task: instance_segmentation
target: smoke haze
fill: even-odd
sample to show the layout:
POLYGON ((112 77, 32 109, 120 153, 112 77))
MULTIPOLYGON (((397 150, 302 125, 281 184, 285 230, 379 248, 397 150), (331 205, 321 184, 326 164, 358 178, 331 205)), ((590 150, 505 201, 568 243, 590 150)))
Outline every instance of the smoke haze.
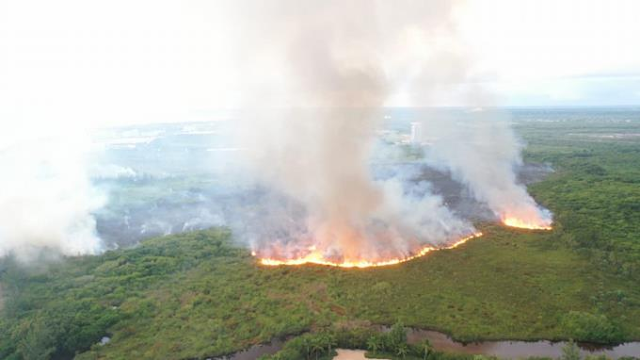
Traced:
POLYGON ((447 113, 433 113, 422 121, 423 132, 428 134, 430 143, 425 156, 427 163, 431 166, 449 171, 453 178, 466 185, 477 200, 484 203, 493 211, 497 218, 503 220, 510 217, 524 220, 542 226, 550 226, 552 213, 539 207, 527 192, 523 184, 518 184, 514 169, 522 164, 520 153, 521 145, 512 130, 507 116, 504 112, 494 109, 483 110, 477 109, 452 119, 447 113))
MULTIPOLYGON (((449 208, 428 182, 410 170, 397 170, 383 178, 375 177, 370 162, 386 104, 401 102, 418 106, 443 104, 443 99, 474 109, 497 105, 491 95, 474 83, 473 61, 457 32, 457 13, 462 2, 441 0, 421 1, 302 1, 286 0, 268 1, 216 1, 210 28, 199 18, 187 23, 166 22, 176 35, 165 41, 137 24, 135 15, 128 19, 140 33, 129 46, 167 60, 167 67, 189 64, 203 66, 198 56, 202 43, 201 32, 213 32, 220 66, 207 74, 212 87, 222 86, 239 95, 239 115, 233 125, 236 141, 226 146, 243 154, 243 161, 224 167, 228 182, 239 176, 254 187, 252 191, 234 193, 223 207, 199 214, 200 221, 184 223, 183 230, 195 223, 226 224, 260 256, 283 258, 303 257, 313 251, 330 260, 379 260, 409 256, 423 248, 443 246, 476 232, 471 223, 449 208), (140 41, 152 37, 154 42, 140 41)), ((96 234, 95 214, 106 202, 106 197, 92 184, 92 180, 137 179, 140 175, 130 168, 111 166, 92 168, 87 164, 88 143, 75 132, 57 138, 46 131, 57 128, 55 124, 45 127, 44 134, 19 145, 0 145, 0 166, 11 170, 0 181, 0 257, 12 253, 25 260, 35 258, 42 249, 52 249, 63 255, 96 254, 106 248, 96 234)), ((415 147, 424 146, 427 165, 447 171, 500 219, 511 216, 549 224, 552 216, 538 206, 517 181, 513 167, 521 164, 520 146, 504 114, 483 110, 450 115, 422 113, 415 121, 423 125, 415 147)), ((116 74, 123 80, 99 79, 108 90, 97 97, 83 91, 85 86, 71 86, 61 106, 44 90, 35 91, 46 106, 8 108, 42 117, 75 118, 79 123, 86 117, 118 117, 113 108, 123 106, 128 116, 161 120, 195 110, 182 97, 180 87, 162 86, 160 79, 179 78, 194 84, 198 102, 209 94, 202 83, 193 81, 200 74, 184 70, 148 73, 136 62, 130 73, 116 74), (139 101, 135 89, 154 83, 155 92, 139 101), (122 93, 120 87, 131 79, 135 86, 122 93), (104 106, 105 99, 116 99, 115 106, 104 106)), ((93 57, 100 53, 89 51, 79 58, 87 64, 108 67, 93 57)), ((143 223, 170 233, 173 227, 163 221, 143 223)), ((155 23, 175 12, 173 6, 163 6, 155 23)), ((51 79, 49 86, 66 84, 57 75, 51 79)), ((73 31, 65 28, 58 40, 64 42, 73 31)), ((86 84, 88 78, 75 73, 78 84, 86 84)), ((100 67, 87 69, 98 74, 107 74, 100 67)), ((135 14, 146 14, 143 6, 135 14)), ((125 63, 127 51, 120 52, 125 63)), ((185 4, 185 13, 194 10, 185 4)), ((56 59, 65 64, 64 55, 56 59)))
MULTIPOLYGON (((456 3, 448 1, 397 1, 392 3, 381 1, 331 1, 308 3, 281 1, 272 10, 253 14, 246 22, 251 25, 244 33, 249 44, 263 44, 255 48, 241 49, 241 54, 252 54, 248 61, 242 61, 249 76, 243 79, 248 90, 244 105, 252 109, 245 114, 247 136, 259 151, 253 154, 259 176, 277 190, 300 203, 307 215, 302 233, 292 233, 285 228, 279 231, 284 237, 263 236, 259 244, 252 244, 260 256, 281 258, 304 257, 304 251, 319 251, 322 257, 337 260, 375 260, 408 256, 425 244, 439 245, 473 232, 473 228, 444 207, 440 198, 424 191, 419 198, 413 197, 402 178, 389 179, 384 184, 373 181, 368 163, 381 109, 391 96, 408 88, 420 104, 436 102, 440 92, 457 93, 472 106, 486 106, 484 89, 459 87, 470 75, 464 45, 457 38, 453 19, 456 3), (272 107, 284 107, 281 111, 265 110, 272 107)), ((467 112, 464 125, 456 119, 438 117, 422 119, 425 135, 437 139, 427 150, 428 163, 451 172, 453 177, 467 185, 474 196, 502 218, 508 215, 537 221, 545 215, 522 186, 517 185, 513 167, 520 163, 520 148, 506 120, 484 112, 467 112)))
POLYGON ((82 137, 69 134, 69 138, 58 138, 46 137, 33 140, 24 140, 19 143, 5 144, 0 149, 0 167, 5 170, 0 178, 0 257, 11 254, 23 262, 32 262, 43 255, 47 258, 64 255, 96 254, 102 250, 102 244, 96 233, 96 222, 92 212, 104 205, 105 199, 91 184, 85 163, 89 144, 82 141, 82 137))
POLYGON ((380 260, 407 256, 427 245, 436 246, 472 233, 473 227, 453 214, 443 206, 441 199, 424 190, 417 198, 399 176, 381 183, 373 180, 369 164, 372 146, 383 107, 397 85, 394 79, 407 67, 414 67, 414 51, 408 38, 427 36, 448 27, 453 3, 441 1, 428 3, 408 1, 395 2, 392 7, 388 2, 352 1, 347 3, 338 1, 307 3, 281 1, 274 12, 262 12, 247 20, 252 26, 244 31, 247 36, 262 44, 248 61, 243 62, 250 76, 243 80, 250 90, 244 101, 251 109, 244 114, 247 142, 257 151, 252 154, 258 176, 277 190, 300 204, 306 214, 303 227, 290 231, 284 221, 277 237, 267 233, 252 245, 259 256, 286 258, 305 256, 305 251, 319 251, 322 257, 334 260, 380 260), (275 83, 262 75, 275 73, 281 77, 275 83), (283 107, 280 111, 266 108, 283 107))

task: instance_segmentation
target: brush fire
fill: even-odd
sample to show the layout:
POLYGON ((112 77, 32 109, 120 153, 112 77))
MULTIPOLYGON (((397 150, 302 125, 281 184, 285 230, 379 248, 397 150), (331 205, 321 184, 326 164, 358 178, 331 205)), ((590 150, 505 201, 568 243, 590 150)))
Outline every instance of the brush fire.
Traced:
MULTIPOLYGON (((335 257, 327 256, 328 251, 313 245, 309 246, 301 255, 292 257, 280 256, 263 257, 260 250, 255 250, 251 252, 252 256, 256 257, 261 265, 270 266, 282 266, 284 265, 293 266, 309 264, 329 266, 345 268, 361 268, 380 267, 394 265, 402 263, 418 258, 422 257, 433 251, 452 249, 457 247, 471 240, 482 236, 483 232, 476 232, 471 235, 467 236, 443 246, 437 246, 426 245, 406 256, 393 257, 389 258, 368 259, 360 257, 344 257, 337 259, 335 257)), ((549 222, 542 219, 522 219, 506 216, 501 219, 502 224, 509 227, 532 230, 552 230, 552 226, 549 222)), ((282 250, 280 251, 276 250, 271 253, 288 253, 282 250)))
POLYGON ((339 260, 335 260, 325 257, 324 252, 318 249, 314 246, 309 247, 306 255, 296 258, 261 258, 259 254, 254 250, 251 255, 258 257, 260 264, 268 266, 293 265, 300 265, 309 264, 322 265, 346 268, 360 268, 379 267, 399 264, 405 262, 421 257, 433 251, 455 248, 475 238, 482 236, 481 231, 468 236, 441 247, 425 246, 420 249, 411 255, 402 257, 374 260, 348 258, 339 260))
POLYGON ((535 220, 519 219, 520 218, 510 217, 507 216, 501 219, 501 221, 505 225, 511 227, 518 228, 534 230, 552 230, 552 226, 546 222, 539 222, 535 220))
MULTIPOLYGON (((252 256, 257 257, 261 265, 270 266, 278 266, 287 265, 292 266, 310 264, 321 265, 345 268, 360 268, 379 267, 399 264, 405 262, 424 256, 430 252, 435 251, 455 248, 471 240, 483 236, 482 232, 476 232, 471 235, 463 237, 460 239, 441 246, 426 245, 412 252, 408 255, 388 258, 377 258, 369 259, 361 257, 338 257, 326 255, 331 252, 315 245, 309 246, 296 256, 288 256, 284 255, 280 256, 274 255, 264 257, 259 249, 251 252, 252 256)), ((525 219, 507 216, 503 216, 500 220, 502 224, 509 227, 532 230, 552 230, 551 221, 539 218, 525 219)), ((270 249, 271 254, 286 254, 291 252, 284 249, 270 249)))
POLYGON ((241 136, 251 169, 261 187, 275 194, 264 208, 246 213, 236 232, 246 236, 248 244, 263 266, 317 264, 353 268, 373 267, 402 263, 436 250, 453 248, 481 235, 470 218, 456 211, 420 172, 420 166, 428 166, 447 174, 465 189, 466 193, 506 225, 536 229, 550 229, 551 213, 539 207, 518 180, 514 169, 522 164, 520 142, 513 131, 507 113, 498 110, 491 94, 475 85, 460 93, 460 85, 472 77, 465 48, 449 18, 455 13, 455 6, 446 0, 437 11, 419 1, 376 2, 358 0, 348 2, 320 2, 277 12, 240 11, 251 25, 242 32, 248 46, 239 57, 244 79, 241 136), (452 95, 462 110, 450 115, 421 112, 407 124, 407 132, 413 130, 406 144, 391 144, 376 136, 387 118, 387 106, 402 90, 411 93, 409 106, 431 106, 443 92, 452 95), (386 154, 402 152, 408 145, 425 155, 419 161, 400 154, 396 163, 412 163, 410 167, 397 166, 382 178, 371 169, 373 155, 383 142, 386 154), (439 47, 445 37, 454 47, 439 47))

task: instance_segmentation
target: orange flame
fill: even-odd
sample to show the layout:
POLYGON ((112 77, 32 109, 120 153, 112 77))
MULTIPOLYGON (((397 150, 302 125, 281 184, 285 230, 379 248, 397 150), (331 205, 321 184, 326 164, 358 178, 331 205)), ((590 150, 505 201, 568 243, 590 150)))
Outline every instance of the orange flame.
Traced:
MULTIPOLYGON (((445 247, 441 247, 425 246, 413 255, 407 257, 376 261, 360 260, 344 260, 341 262, 336 262, 326 259, 321 252, 312 247, 309 254, 301 258, 287 259, 259 258, 260 264, 268 266, 295 265, 313 264, 347 268, 360 268, 377 267, 393 265, 409 261, 423 256, 432 251, 447 249, 451 249, 459 246, 472 239, 482 236, 481 231, 474 234, 463 238, 445 247)), ((252 252, 252 256, 256 256, 256 252, 252 252)))
POLYGON ((533 221, 529 220, 521 219, 513 217, 505 216, 501 220, 504 225, 511 227, 527 229, 536 230, 553 230, 550 224, 533 221))

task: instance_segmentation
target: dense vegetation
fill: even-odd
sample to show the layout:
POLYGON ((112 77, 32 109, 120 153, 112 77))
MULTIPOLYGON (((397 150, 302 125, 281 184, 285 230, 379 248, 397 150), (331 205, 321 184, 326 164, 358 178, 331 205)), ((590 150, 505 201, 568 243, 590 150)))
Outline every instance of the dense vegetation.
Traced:
POLYGON ((486 235, 453 250, 440 251, 402 265, 384 268, 347 270, 315 266, 293 267, 263 267, 258 265, 246 250, 233 245, 232 234, 221 228, 147 240, 136 248, 108 252, 102 256, 72 258, 56 263, 26 268, 6 258, 0 266, 1 280, 0 359, 39 359, 76 357, 80 359, 161 359, 200 358, 230 353, 276 337, 307 334, 293 338, 285 350, 320 335, 335 347, 351 338, 355 347, 367 343, 373 334, 353 335, 336 333, 342 324, 392 324, 399 320, 408 326, 438 329, 460 340, 497 339, 572 339, 606 343, 640 339, 640 142, 605 136, 611 133, 640 133, 639 122, 583 124, 571 122, 547 123, 519 122, 518 131, 528 143, 526 160, 551 164, 556 172, 529 188, 536 198, 555 213, 555 229, 550 232, 512 230, 493 224, 477 224, 486 235), (97 344, 104 335, 112 338, 106 346, 97 344))
POLYGON ((550 124, 545 126, 545 131, 541 133, 537 125, 520 125, 530 144, 525 153, 527 160, 552 164, 557 171, 545 181, 534 185, 531 189, 538 199, 553 209, 565 243, 596 261, 600 265, 625 277, 632 277, 640 281, 640 124, 636 122, 629 124, 597 124, 586 127, 577 123, 550 124), (636 134, 635 138, 609 138, 613 134, 636 134))

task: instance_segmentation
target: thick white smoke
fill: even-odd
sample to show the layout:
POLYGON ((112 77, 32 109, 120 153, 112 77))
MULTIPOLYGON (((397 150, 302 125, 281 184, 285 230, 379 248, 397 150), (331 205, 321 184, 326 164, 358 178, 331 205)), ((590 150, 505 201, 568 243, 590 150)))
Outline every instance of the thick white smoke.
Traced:
POLYGON ((423 11, 433 13, 438 9, 443 12, 442 25, 436 29, 423 26, 412 30, 408 49, 403 57, 397 76, 405 80, 400 83, 400 90, 408 92, 413 103, 422 105, 439 104, 443 95, 449 98, 456 96, 459 103, 471 109, 463 113, 451 111, 426 111, 423 117, 414 120, 421 124, 418 141, 429 144, 426 153, 427 164, 449 171, 455 179, 466 185, 477 200, 486 204, 500 220, 515 219, 521 225, 544 228, 551 225, 552 217, 548 210, 540 208, 522 185, 516 182, 515 167, 522 164, 521 146, 512 129, 507 112, 497 109, 498 104, 494 96, 481 86, 481 80, 475 81, 472 69, 473 60, 464 43, 457 33, 453 15, 455 7, 438 7, 432 2, 422 2, 422 10, 410 2, 398 5, 395 12, 406 15, 400 21, 411 19, 406 14, 419 14, 423 11))
POLYGON ((441 198, 431 193, 427 183, 411 184, 411 174, 398 174, 382 182, 374 182, 368 162, 374 135, 372 128, 377 124, 370 111, 354 110, 314 110, 277 111, 270 117, 267 109, 256 115, 263 121, 252 120, 253 128, 250 132, 255 151, 252 155, 258 178, 266 182, 267 186, 285 195, 286 200, 270 196, 264 209, 254 218, 245 217, 243 223, 252 223, 257 228, 251 243, 261 256, 285 258, 302 256, 312 246, 323 251, 323 256, 338 262, 344 259, 373 261, 408 256, 426 245, 437 246, 473 233, 474 229, 470 224, 458 218, 444 206, 441 198))
MULTIPOLYGON (((257 152, 253 154, 258 174, 278 191, 298 202, 304 213, 305 224, 290 231, 280 228, 281 237, 266 236, 253 246, 263 255, 288 258, 304 256, 305 249, 320 250, 325 258, 377 259, 407 255, 424 243, 440 244, 473 231, 470 225, 456 218, 442 203, 441 199, 425 190, 418 198, 407 191, 407 179, 393 179, 384 184, 374 182, 367 164, 380 111, 391 97, 407 91, 415 104, 437 104, 443 92, 471 107, 494 105, 481 88, 460 85, 470 81, 470 61, 455 30, 456 1, 334 1, 312 2, 278 1, 259 8, 239 6, 245 22, 240 58, 244 68, 246 133, 257 152), (279 111, 265 109, 279 107, 279 111)), ((461 117, 437 116, 415 119, 423 122, 422 133, 433 140, 427 152, 427 163, 449 171, 455 179, 467 185, 474 197, 487 205, 501 219, 513 217, 544 226, 550 224, 550 213, 540 208, 516 180, 514 166, 520 164, 520 146, 502 113, 477 111, 464 113, 461 117)))
POLYGON ((521 146, 511 128, 508 116, 502 111, 494 109, 477 109, 455 115, 442 112, 433 112, 425 116, 421 122, 424 132, 429 135, 426 157, 428 163, 432 166, 450 171, 453 177, 467 186, 476 199, 486 204, 500 220, 516 219, 520 224, 532 227, 547 227, 551 225, 552 219, 551 214, 548 210, 540 208, 522 185, 517 183, 515 168, 523 163, 520 154, 521 146))
POLYGON ((279 192, 299 203, 305 214, 303 227, 286 228, 289 222, 282 221, 281 238, 267 234, 254 245, 261 256, 288 258, 304 256, 306 250, 320 251, 323 257, 338 261, 346 259, 375 261, 407 256, 428 244, 437 246, 474 232, 471 225, 457 218, 444 206, 440 198, 424 190, 418 198, 401 178, 379 183, 373 181, 368 163, 382 109, 397 85, 396 80, 412 59, 411 38, 435 33, 448 26, 453 3, 441 1, 430 2, 338 1, 309 2, 279 1, 259 9, 241 7, 241 12, 249 16, 243 21, 250 26, 243 29, 245 68, 246 110, 243 116, 247 146, 256 150, 252 154, 258 176, 279 192))
POLYGON ((68 255, 94 254, 102 250, 102 244, 96 233, 95 227, 96 223, 91 213, 104 204, 105 198, 93 188, 88 177, 86 159, 89 144, 70 134, 63 138, 40 137, 29 137, 16 142, 4 142, 0 148, 0 166, 3 170, 0 181, 0 257, 14 255, 23 262, 35 261, 43 254, 48 258, 57 254, 68 255))
MULTIPOLYGON (((225 0, 199 5, 215 6, 215 50, 224 67, 216 73, 230 85, 229 93, 240 92, 242 106, 240 131, 243 142, 239 148, 248 149, 253 175, 259 180, 261 201, 247 207, 248 201, 237 201, 247 208, 229 223, 250 237, 254 247, 267 255, 295 256, 315 245, 329 258, 380 259, 408 255, 424 245, 441 245, 475 231, 469 223, 458 218, 425 183, 414 184, 412 174, 402 174, 384 181, 374 181, 368 164, 383 107, 394 99, 405 99, 408 105, 442 105, 442 97, 473 107, 491 105, 483 91, 463 85, 473 82, 469 59, 455 29, 458 1, 438 0, 267 1, 225 0), (228 80, 238 71, 236 82, 228 80)), ((161 21, 142 32, 114 58, 127 62, 130 49, 144 49, 166 23, 177 33, 184 30, 185 38, 155 41, 149 59, 137 53, 135 69, 115 76, 103 52, 87 51, 80 54, 80 66, 68 66, 75 71, 62 72, 56 67, 37 66, 43 72, 11 77, 15 86, 3 88, 0 113, 17 123, 23 111, 39 119, 76 119, 74 125, 94 116, 121 118, 125 115, 144 121, 166 119, 142 115, 187 113, 196 109, 179 100, 182 92, 194 91, 198 99, 210 96, 204 88, 181 86, 182 80, 169 82, 175 86, 160 86, 164 75, 182 79, 199 78, 199 74, 187 70, 198 56, 204 37, 197 36, 209 26, 190 28, 199 18, 182 24, 161 21), (169 70, 145 73, 148 61, 171 58, 169 70), (106 76, 100 83, 77 68, 106 76), (22 86, 23 79, 46 79, 22 86), (137 91, 146 97, 140 110, 137 91), (7 95, 24 88, 15 99, 7 95), (76 81, 65 87, 70 77, 76 81)), ((105 200, 93 188, 87 175, 86 144, 75 142, 76 136, 66 136, 58 140, 0 143, 0 190, 0 257, 12 253, 23 259, 34 259, 43 248, 64 254, 92 254, 101 249, 92 214, 105 200)), ((507 122, 487 111, 453 116, 426 116, 422 118, 424 139, 428 141, 427 163, 447 170, 500 217, 540 218, 550 223, 550 214, 540 209, 517 181, 512 168, 520 163, 520 148, 507 122)), ((96 177, 135 176, 135 172, 118 168, 99 170, 96 177)), ((74 39, 75 26, 58 34, 60 49, 76 48, 59 39, 74 39)), ((54 58, 66 69, 73 55, 54 58)), ((114 29, 101 21, 92 34, 102 34, 103 28, 114 29)), ((101 51, 113 48, 104 41, 95 43, 101 51)), ((44 36, 36 43, 48 49, 49 41, 44 36)), ((162 13, 174 20, 173 6, 162 13)), ((136 29, 147 29, 132 18, 136 29)), ((137 13, 146 20, 146 7, 137 13)), ((52 120, 51 128, 61 127, 52 120)), ((17 57, 16 64, 26 62, 17 57)))

